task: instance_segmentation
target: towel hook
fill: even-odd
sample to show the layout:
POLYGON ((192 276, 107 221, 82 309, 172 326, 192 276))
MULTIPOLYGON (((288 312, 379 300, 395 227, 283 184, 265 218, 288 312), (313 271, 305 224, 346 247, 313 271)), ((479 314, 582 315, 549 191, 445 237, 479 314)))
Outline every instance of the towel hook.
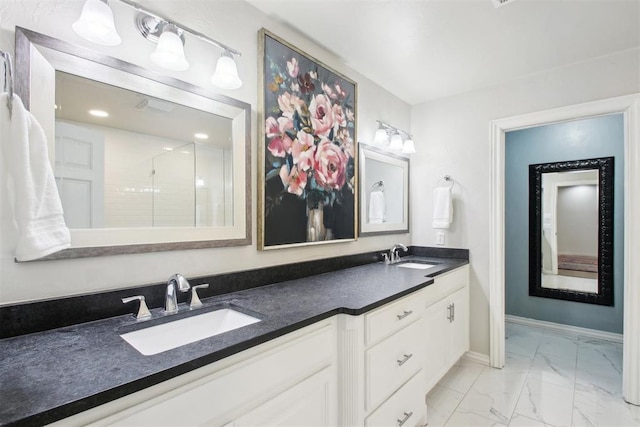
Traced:
POLYGON ((4 61, 4 75, 3 73, 4 86, 3 90, 8 93, 7 103, 7 107, 9 111, 9 115, 11 118, 12 110, 12 102, 14 93, 13 82, 13 70, 11 56, 8 52, 0 51, 0 55, 4 61))
POLYGON ((444 183, 448 184, 448 188, 452 188, 454 186, 455 182, 455 180, 449 175, 444 175, 444 177, 439 179, 438 181, 438 185, 439 185, 444 182, 444 183))
POLYGON ((381 179, 380 181, 375 182, 371 187, 370 191, 374 191, 378 186, 383 193, 384 191, 384 183, 381 179))

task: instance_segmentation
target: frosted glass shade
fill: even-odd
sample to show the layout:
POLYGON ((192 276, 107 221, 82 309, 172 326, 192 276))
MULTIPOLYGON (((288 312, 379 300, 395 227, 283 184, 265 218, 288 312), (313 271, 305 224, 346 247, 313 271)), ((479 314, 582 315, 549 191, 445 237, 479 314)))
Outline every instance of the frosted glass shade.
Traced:
POLYGON ((396 133, 391 138, 390 144, 389 146, 389 150, 396 151, 401 151, 403 146, 402 139, 400 135, 396 133))
POLYGON ((211 82, 218 88, 232 90, 240 88, 242 86, 242 82, 239 77, 236 64, 230 53, 225 51, 220 57, 217 62, 215 71, 211 78, 211 82))
POLYGON ((388 135, 386 130, 382 128, 378 128, 380 129, 377 129, 374 137, 374 144, 378 146, 383 147, 387 145, 389 141, 388 139, 388 135))
POLYGON ((82 12, 79 18, 72 26, 73 30, 81 37, 91 42, 105 46, 116 46, 121 43, 121 39, 115 28, 113 13, 110 7, 105 3, 99 0, 87 0, 84 5, 82 12))
POLYGON ((182 39, 178 36, 177 31, 169 27, 166 27, 159 38, 157 47, 150 57, 153 63, 162 68, 174 71, 184 71, 189 68, 189 64, 185 57, 182 39))
POLYGON ((412 154, 416 152, 414 143, 412 139, 408 139, 404 142, 401 153, 406 154, 412 154))

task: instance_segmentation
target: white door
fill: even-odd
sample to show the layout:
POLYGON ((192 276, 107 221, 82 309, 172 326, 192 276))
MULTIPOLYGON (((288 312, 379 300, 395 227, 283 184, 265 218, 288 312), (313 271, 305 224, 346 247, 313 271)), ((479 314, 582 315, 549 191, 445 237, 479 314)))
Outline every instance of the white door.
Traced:
POLYGON ((65 222, 69 228, 75 229, 98 228, 104 226, 104 134, 89 127, 57 121, 56 126, 56 148, 55 176, 63 206, 65 222))

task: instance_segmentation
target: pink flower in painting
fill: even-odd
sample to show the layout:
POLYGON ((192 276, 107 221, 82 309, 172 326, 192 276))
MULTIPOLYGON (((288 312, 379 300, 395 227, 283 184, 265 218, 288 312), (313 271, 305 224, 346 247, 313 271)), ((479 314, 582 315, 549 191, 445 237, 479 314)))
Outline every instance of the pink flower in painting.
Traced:
POLYGON ((300 98, 288 92, 286 92, 278 97, 278 104, 283 116, 291 119, 296 109, 300 108, 301 105, 303 105, 304 101, 300 100, 300 98))
POLYGON ((287 192, 301 196, 303 193, 307 183, 307 174, 299 171, 298 167, 294 165, 290 172, 287 165, 283 165, 280 170, 279 175, 282 181, 283 185, 287 188, 287 192))
POLYGON ((336 94, 333 90, 328 84, 322 83, 322 87, 323 91, 328 97, 332 99, 336 99, 337 98, 336 94))
POLYGON ((329 99, 326 95, 320 94, 313 97, 309 106, 309 112, 311 116, 312 127, 316 135, 320 135, 324 136, 328 135, 334 124, 333 113, 331 103, 329 99))
POLYGON ((293 123, 291 119, 286 117, 281 117, 277 119, 270 117, 266 121, 266 137, 270 139, 270 141, 267 147, 272 154, 277 157, 284 157, 291 149, 292 141, 286 131, 293 129, 293 123))
POLYGON ((340 142, 341 148, 353 159, 355 152, 355 147, 352 139, 348 129, 346 128, 340 128, 337 133, 336 140, 340 142))
POLYGON ((337 96, 343 99, 345 98, 347 94, 346 93, 339 84, 335 84, 335 89, 337 96))
POLYGON ((314 176, 317 184, 327 190, 340 190, 346 182, 346 169, 348 161, 347 156, 340 147, 328 140, 323 138, 317 147, 314 159, 314 176))
POLYGON ((299 67, 297 59, 294 57, 292 57, 291 61, 287 61, 286 66, 287 66, 287 70, 289 74, 292 78, 296 78, 298 75, 299 71, 299 67))
POLYGON ((347 123, 343 108, 339 105, 335 104, 332 108, 334 123, 336 127, 346 127, 347 123))
POLYGON ((315 150, 314 138, 313 135, 303 131, 299 131, 295 140, 293 141, 291 153, 293 158, 293 162, 297 165, 299 170, 306 172, 313 166, 313 162, 315 150))
POLYGON ((351 109, 347 108, 346 111, 347 120, 348 120, 352 122, 356 119, 355 118, 354 111, 351 109))

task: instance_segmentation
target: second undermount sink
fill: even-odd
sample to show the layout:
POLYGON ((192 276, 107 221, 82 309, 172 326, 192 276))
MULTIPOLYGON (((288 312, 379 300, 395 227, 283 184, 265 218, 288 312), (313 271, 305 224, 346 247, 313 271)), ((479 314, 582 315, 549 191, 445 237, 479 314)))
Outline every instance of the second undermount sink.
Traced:
POLYGON ((426 269, 431 268, 436 266, 438 264, 433 264, 418 262, 407 261, 395 265, 398 267, 404 268, 419 269, 426 269))
POLYGON ((207 338, 258 322, 260 319, 229 308, 225 308, 153 326, 120 335, 121 337, 142 354, 146 356, 156 354, 207 338))

